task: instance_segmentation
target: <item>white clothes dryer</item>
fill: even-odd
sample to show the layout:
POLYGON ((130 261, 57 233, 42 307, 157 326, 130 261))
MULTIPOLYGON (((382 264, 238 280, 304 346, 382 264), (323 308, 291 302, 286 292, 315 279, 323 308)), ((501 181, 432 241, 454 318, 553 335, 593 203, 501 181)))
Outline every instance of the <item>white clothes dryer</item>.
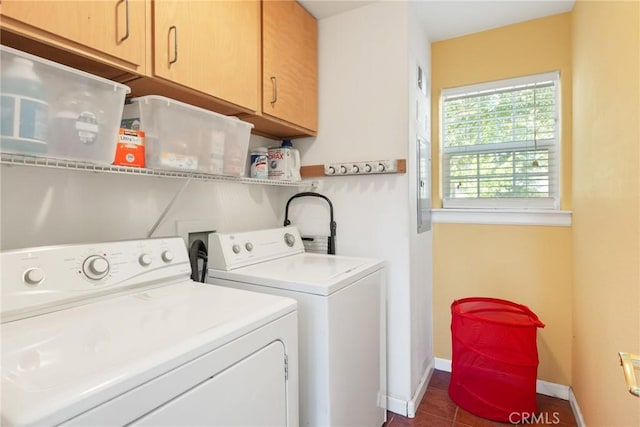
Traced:
POLYGON ((290 299, 195 283, 189 280, 190 266, 184 242, 179 237, 25 249, 2 253, 2 326, 1 422, 3 426, 24 425, 114 426, 119 425, 298 426, 297 340, 297 319, 296 302, 290 299))
POLYGON ((208 283, 292 298, 298 301, 299 336, 300 422, 302 426, 361 426, 380 427, 386 419, 386 296, 384 262, 377 260, 352 257, 305 253, 300 234, 295 227, 282 228, 229 234, 214 233, 209 236, 208 283))

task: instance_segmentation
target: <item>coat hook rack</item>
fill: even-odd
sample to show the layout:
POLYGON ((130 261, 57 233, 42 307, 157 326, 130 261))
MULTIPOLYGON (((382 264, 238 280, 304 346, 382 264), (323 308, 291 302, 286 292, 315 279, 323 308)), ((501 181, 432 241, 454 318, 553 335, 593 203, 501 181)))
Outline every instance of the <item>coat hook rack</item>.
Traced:
POLYGON ((406 173, 406 159, 390 159, 385 160, 375 160, 348 162, 332 162, 321 165, 309 165, 301 167, 301 177, 306 178, 329 176, 355 176, 387 174, 399 173, 400 174, 406 173))

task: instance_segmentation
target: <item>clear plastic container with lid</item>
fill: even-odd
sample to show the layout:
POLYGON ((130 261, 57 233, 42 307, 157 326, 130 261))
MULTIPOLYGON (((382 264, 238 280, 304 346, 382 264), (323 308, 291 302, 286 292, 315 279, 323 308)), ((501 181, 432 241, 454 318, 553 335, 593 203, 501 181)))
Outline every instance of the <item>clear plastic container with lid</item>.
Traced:
POLYGON ((125 95, 130 92, 130 87, 7 47, 0 46, 0 61, 2 65, 1 91, 2 103, 2 129, 0 139, 0 151, 5 152, 108 164, 113 163, 125 95))
POLYGON ((126 107, 123 121, 132 122, 139 121, 140 129, 146 132, 145 153, 147 167, 157 169, 188 170, 227 176, 245 176, 250 133, 253 125, 242 121, 235 117, 226 116, 165 97, 151 95, 132 99, 132 105, 126 107))

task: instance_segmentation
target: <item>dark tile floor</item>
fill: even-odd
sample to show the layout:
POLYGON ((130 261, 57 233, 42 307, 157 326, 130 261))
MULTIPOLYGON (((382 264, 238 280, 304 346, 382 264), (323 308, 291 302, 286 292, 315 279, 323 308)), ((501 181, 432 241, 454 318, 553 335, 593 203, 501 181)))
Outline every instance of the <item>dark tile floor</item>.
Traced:
MULTIPOLYGON (((411 419, 389 412, 386 427, 473 427, 508 426, 508 423, 501 423, 481 418, 476 416, 457 406, 448 396, 448 387, 450 379, 450 373, 435 370, 433 374, 425 394, 418 408, 416 417, 411 419)), ((537 394, 538 412, 537 423, 523 423, 522 426, 531 425, 554 425, 563 427, 572 426, 577 426, 572 410, 568 401, 537 394)))

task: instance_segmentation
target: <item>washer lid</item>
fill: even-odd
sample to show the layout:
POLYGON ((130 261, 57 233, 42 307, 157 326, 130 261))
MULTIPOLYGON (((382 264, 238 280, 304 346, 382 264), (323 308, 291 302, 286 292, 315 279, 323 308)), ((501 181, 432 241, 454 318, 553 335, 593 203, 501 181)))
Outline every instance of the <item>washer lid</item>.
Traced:
POLYGON ((181 282, 30 318, 2 324, 2 402, 2 422, 11 425, 36 424, 57 424, 70 418, 174 368, 200 355, 217 348, 269 322, 295 310, 295 300, 222 287, 185 282, 181 282))
POLYGON ((341 256, 335 256, 310 253, 302 253, 281 258, 228 271, 208 269, 208 277, 214 279, 222 279, 277 288, 306 293, 327 296, 365 276, 384 267, 382 261, 373 259, 341 256))

